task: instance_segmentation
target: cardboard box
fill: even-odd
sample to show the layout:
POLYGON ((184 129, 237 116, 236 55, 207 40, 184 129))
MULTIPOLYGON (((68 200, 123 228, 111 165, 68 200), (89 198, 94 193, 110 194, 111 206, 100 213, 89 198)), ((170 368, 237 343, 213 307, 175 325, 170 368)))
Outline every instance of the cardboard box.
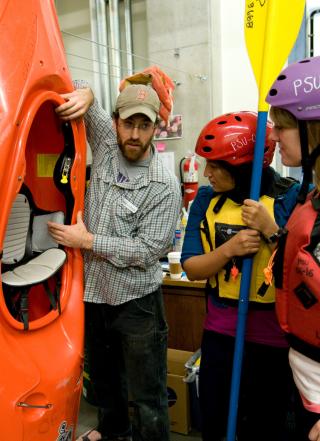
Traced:
POLYGON ((172 349, 168 349, 167 356, 168 365, 167 384, 169 408, 170 428, 171 431, 184 434, 188 434, 191 428, 190 421, 189 387, 189 385, 183 381, 186 373, 186 370, 184 366, 187 360, 192 356, 192 352, 178 350, 172 349))

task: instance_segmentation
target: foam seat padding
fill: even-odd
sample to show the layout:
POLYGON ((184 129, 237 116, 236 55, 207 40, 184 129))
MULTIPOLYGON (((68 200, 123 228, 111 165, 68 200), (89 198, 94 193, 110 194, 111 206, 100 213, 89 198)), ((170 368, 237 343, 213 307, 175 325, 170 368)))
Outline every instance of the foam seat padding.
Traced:
POLYGON ((38 256, 34 258, 27 263, 19 266, 10 271, 5 272, 2 276, 2 282, 5 284, 13 287, 28 286, 40 283, 46 280, 56 273, 63 265, 66 259, 66 252, 61 249, 54 248, 52 249, 48 249, 38 256))

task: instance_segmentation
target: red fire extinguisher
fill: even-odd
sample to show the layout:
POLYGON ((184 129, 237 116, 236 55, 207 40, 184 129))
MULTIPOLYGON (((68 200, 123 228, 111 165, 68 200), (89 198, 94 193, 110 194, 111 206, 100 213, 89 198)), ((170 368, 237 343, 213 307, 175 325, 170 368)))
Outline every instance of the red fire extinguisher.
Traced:
POLYGON ((198 189, 198 173, 199 165, 196 159, 195 153, 185 157, 181 159, 180 164, 180 176, 182 185, 182 189, 184 208, 188 209, 190 203, 195 197, 197 193, 198 189))

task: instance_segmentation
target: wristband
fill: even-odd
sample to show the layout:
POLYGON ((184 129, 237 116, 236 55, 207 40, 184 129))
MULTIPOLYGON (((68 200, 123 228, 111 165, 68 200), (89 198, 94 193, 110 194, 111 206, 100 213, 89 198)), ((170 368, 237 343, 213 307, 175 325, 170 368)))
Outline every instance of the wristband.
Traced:
POLYGON ((275 243, 283 236, 287 233, 287 230, 284 228, 279 228, 277 232, 273 233, 270 237, 267 238, 267 242, 270 243, 275 243))

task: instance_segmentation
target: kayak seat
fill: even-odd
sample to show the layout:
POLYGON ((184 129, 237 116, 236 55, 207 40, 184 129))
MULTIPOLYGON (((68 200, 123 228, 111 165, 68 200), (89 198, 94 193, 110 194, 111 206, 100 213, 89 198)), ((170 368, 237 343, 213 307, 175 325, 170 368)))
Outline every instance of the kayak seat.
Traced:
POLYGON ((28 329, 28 295, 30 288, 39 284, 43 284, 50 301, 51 307, 60 311, 59 296, 57 292, 52 293, 49 287, 48 280, 57 273, 64 263, 66 259, 66 252, 58 247, 58 245, 48 233, 47 223, 49 220, 55 222, 64 223, 64 213, 60 211, 48 213, 35 209, 33 201, 29 196, 25 188, 23 193, 19 193, 14 201, 8 221, 4 242, 2 263, 5 270, 1 276, 4 290, 11 298, 19 296, 20 317, 24 324, 24 329, 28 329))

